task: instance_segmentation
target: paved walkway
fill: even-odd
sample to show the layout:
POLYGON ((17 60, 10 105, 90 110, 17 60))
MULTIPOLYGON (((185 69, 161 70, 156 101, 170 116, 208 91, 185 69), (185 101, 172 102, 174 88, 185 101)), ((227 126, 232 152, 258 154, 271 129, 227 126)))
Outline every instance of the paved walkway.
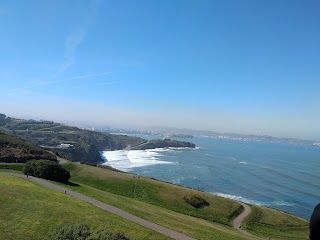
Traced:
POLYGON ((233 227, 235 228, 243 234, 258 239, 262 239, 258 237, 251 234, 244 229, 243 229, 241 225, 243 220, 251 213, 251 209, 247 204, 240 202, 238 203, 240 204, 244 207, 244 211, 237 217, 233 220, 233 227))
POLYGON ((49 188, 62 192, 84 201, 93 205, 97 207, 112 213, 129 220, 139 224, 145 227, 150 229, 177 240, 195 240, 195 239, 187 236, 178 232, 172 230, 153 223, 133 215, 124 211, 120 209, 107 204, 74 191, 68 189, 54 184, 45 180, 38 178, 29 176, 27 179, 25 175, 7 172, 0 172, 0 174, 5 174, 23 178, 49 188))

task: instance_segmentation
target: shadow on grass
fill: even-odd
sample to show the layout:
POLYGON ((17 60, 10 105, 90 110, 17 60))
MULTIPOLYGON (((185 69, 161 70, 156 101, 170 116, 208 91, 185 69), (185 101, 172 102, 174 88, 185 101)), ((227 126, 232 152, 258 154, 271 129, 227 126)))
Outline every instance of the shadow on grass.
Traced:
POLYGON ((79 186, 81 186, 79 184, 70 182, 66 182, 68 183, 64 183, 65 185, 78 187, 79 186))

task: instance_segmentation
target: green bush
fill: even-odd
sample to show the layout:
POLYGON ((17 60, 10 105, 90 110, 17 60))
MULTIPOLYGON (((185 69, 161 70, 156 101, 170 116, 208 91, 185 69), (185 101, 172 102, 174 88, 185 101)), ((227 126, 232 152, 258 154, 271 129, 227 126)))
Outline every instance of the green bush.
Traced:
POLYGON ((129 238, 124 235, 124 234, 119 232, 117 233, 113 233, 103 229, 97 231, 91 232, 89 226, 81 224, 77 224, 73 225, 64 225, 59 227, 55 230, 49 235, 48 240, 130 240, 129 238))
POLYGON ((131 240, 127 237, 122 233, 121 232, 113 233, 106 230, 99 230, 94 232, 93 232, 88 239, 89 240, 131 240))
POLYGON ((48 238, 50 240, 86 240, 89 235, 90 237, 90 229, 88 226, 81 224, 77 224, 79 225, 65 225, 61 226, 52 232, 48 238))
POLYGON ((48 160, 31 160, 33 161, 29 161, 24 165, 23 170, 24 174, 46 179, 64 183, 69 181, 70 177, 70 173, 59 165, 57 162, 48 160))
POLYGON ((192 206, 196 208, 202 208, 206 206, 207 206, 211 205, 203 198, 199 196, 193 195, 191 196, 184 196, 184 200, 192 206))

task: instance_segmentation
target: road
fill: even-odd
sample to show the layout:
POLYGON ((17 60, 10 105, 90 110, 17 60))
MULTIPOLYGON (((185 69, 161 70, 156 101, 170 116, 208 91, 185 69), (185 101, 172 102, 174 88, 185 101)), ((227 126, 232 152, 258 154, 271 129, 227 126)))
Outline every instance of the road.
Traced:
POLYGON ((157 224, 148 221, 133 215, 120 209, 107 204, 79 193, 57 185, 45 180, 38 178, 29 176, 27 179, 25 175, 15 173, 5 172, 0 172, 0 174, 5 174, 14 176, 29 180, 43 186, 62 192, 84 201, 93 205, 99 208, 107 211, 117 215, 131 221, 141 225, 149 229, 153 230, 171 238, 179 240, 197 240, 183 234, 161 226, 157 224))
POLYGON ((262 239, 258 237, 251 234, 244 229, 243 228, 241 225, 243 220, 251 213, 251 209, 247 204, 240 202, 238 203, 241 204, 243 206, 244 210, 240 215, 233 220, 233 227, 235 228, 243 234, 257 239, 262 239))

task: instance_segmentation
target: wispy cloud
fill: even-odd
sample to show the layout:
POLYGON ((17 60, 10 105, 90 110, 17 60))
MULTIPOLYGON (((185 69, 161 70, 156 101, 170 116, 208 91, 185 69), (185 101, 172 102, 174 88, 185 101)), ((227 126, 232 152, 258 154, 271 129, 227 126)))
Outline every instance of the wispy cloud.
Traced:
POLYGON ((86 34, 84 30, 82 29, 76 29, 78 30, 74 30, 66 39, 65 44, 65 59, 63 63, 60 67, 57 74, 56 75, 58 76, 65 72, 65 71, 75 63, 75 58, 76 52, 78 47, 84 39, 86 34))
POLYGON ((101 1, 99 0, 92 0, 90 3, 89 10, 84 23, 83 26, 79 26, 78 28, 73 29, 69 35, 67 37, 65 41, 65 51, 64 60, 62 64, 61 63, 57 72, 54 76, 55 77, 59 77, 73 65, 75 64, 76 60, 76 54, 77 50, 87 34, 89 29, 90 25, 92 25, 96 18, 101 1))
POLYGON ((91 74, 87 75, 83 75, 70 78, 69 80, 79 79, 98 76, 104 75, 108 75, 112 73, 113 72, 105 72, 103 73, 91 74))
MULTIPOLYGON (((69 78, 52 81, 45 81, 47 80, 41 81, 31 81, 25 86, 12 89, 9 90, 9 92, 12 92, 20 90, 33 89, 33 88, 45 86, 57 84, 66 82, 76 80, 95 77, 100 76, 106 75, 110 75, 112 73, 110 72, 105 72, 101 73, 97 73, 93 74, 81 75, 69 78)), ((111 84, 120 83, 118 82, 104 82, 98 85, 107 85, 111 84)))

